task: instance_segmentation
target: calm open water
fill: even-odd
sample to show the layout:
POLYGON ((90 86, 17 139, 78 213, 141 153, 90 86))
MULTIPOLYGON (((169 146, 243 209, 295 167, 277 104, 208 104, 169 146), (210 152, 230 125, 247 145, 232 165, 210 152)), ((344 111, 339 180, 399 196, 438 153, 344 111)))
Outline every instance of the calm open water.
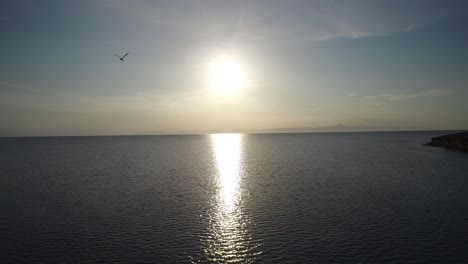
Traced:
POLYGON ((196 262, 282 263, 468 263, 468 155, 442 149, 422 146, 430 137, 444 134, 440 132, 395 132, 391 133, 337 133, 238 135, 91 137, 0 138, 0 263, 184 263, 196 262))

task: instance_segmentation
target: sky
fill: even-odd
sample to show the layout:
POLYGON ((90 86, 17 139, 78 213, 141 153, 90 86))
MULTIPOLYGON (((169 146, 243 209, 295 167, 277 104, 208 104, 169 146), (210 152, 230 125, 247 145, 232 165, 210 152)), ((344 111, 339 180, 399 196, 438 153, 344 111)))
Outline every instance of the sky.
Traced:
POLYGON ((368 126, 386 129, 468 129, 468 123, 468 5, 468 1, 372 0, 324 0, 192 1, 121 1, 117 0, 77 1, 37 1, 8 0, 0 2, 0 22, 2 61, 0 65, 0 136, 113 135, 229 131, 253 131, 273 128, 330 126, 335 124, 368 126), (122 55, 130 52, 123 63, 113 53, 122 55))

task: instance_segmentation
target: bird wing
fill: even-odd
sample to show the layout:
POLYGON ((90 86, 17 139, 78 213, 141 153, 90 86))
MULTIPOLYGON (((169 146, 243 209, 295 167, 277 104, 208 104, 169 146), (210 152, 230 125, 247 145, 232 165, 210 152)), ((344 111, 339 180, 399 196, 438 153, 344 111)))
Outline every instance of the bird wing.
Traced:
POLYGON ((122 58, 122 59, 126 57, 129 53, 128 51, 122 58))
POLYGON ((121 57, 119 55, 112 53, 114 55, 120 59, 121 57))

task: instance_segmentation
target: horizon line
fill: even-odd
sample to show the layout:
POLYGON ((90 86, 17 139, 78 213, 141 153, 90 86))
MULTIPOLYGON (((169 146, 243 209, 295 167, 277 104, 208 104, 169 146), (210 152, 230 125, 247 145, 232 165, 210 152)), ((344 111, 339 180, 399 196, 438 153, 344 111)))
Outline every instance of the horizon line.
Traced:
POLYGON ((377 133, 400 132, 439 132, 468 131, 468 129, 406 129, 402 130, 372 130, 338 131, 306 131, 296 132, 292 131, 288 132, 242 132, 227 131, 221 132, 211 132, 189 133, 171 133, 149 134, 104 134, 82 135, 34 135, 0 136, 0 138, 36 138, 59 137, 127 137, 150 136, 192 136, 196 135, 200 136, 204 135, 223 134, 242 134, 247 135, 264 134, 268 135, 269 134, 322 134, 331 133, 329 134, 338 133, 377 133))

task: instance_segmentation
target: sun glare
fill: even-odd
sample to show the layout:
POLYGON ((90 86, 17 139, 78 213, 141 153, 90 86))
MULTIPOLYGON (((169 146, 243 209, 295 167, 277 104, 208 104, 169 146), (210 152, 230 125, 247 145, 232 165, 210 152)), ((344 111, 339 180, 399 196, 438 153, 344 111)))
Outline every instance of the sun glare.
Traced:
POLYGON ((247 82, 246 75, 244 69, 240 63, 232 59, 226 58, 221 58, 212 61, 209 66, 209 80, 211 87, 215 92, 220 94, 225 95, 229 94, 234 91, 240 90, 246 87, 247 82))

